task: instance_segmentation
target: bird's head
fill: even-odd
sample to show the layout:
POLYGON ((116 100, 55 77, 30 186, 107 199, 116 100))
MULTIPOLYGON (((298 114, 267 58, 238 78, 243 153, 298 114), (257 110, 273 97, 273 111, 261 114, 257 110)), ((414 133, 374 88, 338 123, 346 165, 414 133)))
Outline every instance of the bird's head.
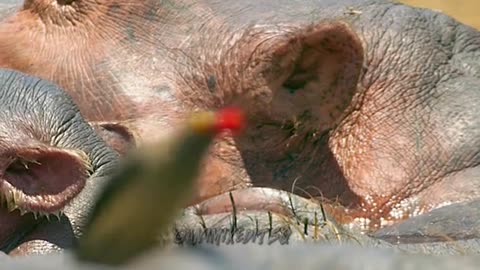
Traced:
POLYGON ((200 134, 217 135, 222 133, 225 131, 229 131, 232 133, 237 134, 245 128, 245 119, 244 115, 243 110, 237 107, 226 107, 222 109, 215 111, 206 111, 196 112, 192 114, 188 120, 188 124, 191 129, 195 132, 200 134))

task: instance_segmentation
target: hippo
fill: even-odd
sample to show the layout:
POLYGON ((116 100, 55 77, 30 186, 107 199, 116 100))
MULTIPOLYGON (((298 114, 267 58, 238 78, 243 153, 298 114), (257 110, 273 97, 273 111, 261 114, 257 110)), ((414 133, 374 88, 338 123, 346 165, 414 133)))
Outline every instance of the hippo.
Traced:
MULTIPOLYGON (((161 1, 155 0, 121 1, 59 0, 55 1, 29 0, 5 9, 0 25, 0 68, 17 71, 50 82, 68 94, 84 121, 105 144, 119 155, 125 155, 130 148, 151 143, 170 132, 191 111, 237 105, 247 110, 249 126, 242 136, 220 138, 212 148, 197 183, 196 193, 186 208, 206 218, 230 213, 265 212, 286 216, 297 218, 301 209, 313 204, 315 209, 328 212, 338 223, 372 232, 450 205, 469 207, 465 204, 479 199, 480 161, 480 120, 474 116, 480 102, 480 32, 440 13, 387 1, 373 0, 334 0, 161 1)), ((53 248, 22 248, 20 253, 47 252, 53 248)), ((86 203, 75 211, 84 212, 90 202, 75 198, 86 203)))

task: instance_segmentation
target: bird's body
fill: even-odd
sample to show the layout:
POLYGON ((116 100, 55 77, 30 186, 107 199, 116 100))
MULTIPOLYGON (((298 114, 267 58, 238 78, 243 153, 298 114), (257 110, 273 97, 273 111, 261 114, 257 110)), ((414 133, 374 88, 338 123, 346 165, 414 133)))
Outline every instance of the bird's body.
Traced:
POLYGON ((80 242, 77 252, 79 258, 84 260, 114 264, 123 263, 136 254, 143 252, 156 244, 161 232, 169 226, 176 213, 187 201, 191 195, 195 180, 200 172, 201 163, 210 145, 223 126, 227 127, 230 123, 219 125, 216 116, 209 120, 204 117, 198 117, 187 123, 186 127, 177 134, 153 146, 138 149, 128 156, 118 172, 111 180, 91 213, 91 219, 80 242))

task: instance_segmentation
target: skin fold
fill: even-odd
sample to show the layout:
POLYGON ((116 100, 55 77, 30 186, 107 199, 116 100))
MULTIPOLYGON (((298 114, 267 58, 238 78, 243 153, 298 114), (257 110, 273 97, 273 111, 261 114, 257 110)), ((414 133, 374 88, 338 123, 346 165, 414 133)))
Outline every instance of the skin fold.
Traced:
MULTIPOLYGON (((212 148, 203 171, 197 182, 196 194, 186 206, 187 219, 195 220, 199 216, 218 227, 231 227, 230 219, 217 219, 220 215, 249 217, 249 210, 260 224, 272 224, 269 213, 285 218, 292 224, 317 227, 319 213, 327 212, 337 223, 369 233, 447 205, 466 207, 463 203, 478 200, 480 179, 480 123, 476 114, 480 103, 480 32, 439 13, 380 0, 252 1, 153 1, 54 1, 30 0, 9 9, 5 1, 0 29, 0 67, 17 70, 55 83, 69 95, 82 117, 105 143, 123 156, 132 147, 148 144, 168 135, 189 112, 199 109, 213 109, 233 104, 243 107, 248 113, 249 127, 241 137, 219 139, 212 148)), ((439 229, 447 238, 467 238, 450 231, 451 227, 439 229)), ((61 228, 44 231, 48 236, 66 231, 58 224, 61 228)), ((79 214, 88 209, 88 201, 75 209, 79 214)), ((18 253, 36 253, 28 245, 18 253)), ((84 189, 83 194, 96 194, 93 190, 84 189)), ((401 229, 396 235, 410 231, 401 229)))

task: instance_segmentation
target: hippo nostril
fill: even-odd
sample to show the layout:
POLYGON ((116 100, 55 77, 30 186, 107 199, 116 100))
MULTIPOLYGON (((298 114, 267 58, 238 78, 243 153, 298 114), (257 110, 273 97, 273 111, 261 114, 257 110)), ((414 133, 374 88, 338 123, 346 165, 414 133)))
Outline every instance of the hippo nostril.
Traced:
POLYGON ((83 152, 47 146, 35 146, 16 149, 14 154, 4 158, 9 161, 1 174, 0 183, 0 196, 7 204, 9 210, 19 209, 24 212, 37 212, 52 213, 60 210, 80 192, 83 188, 91 170, 89 159, 83 152))

